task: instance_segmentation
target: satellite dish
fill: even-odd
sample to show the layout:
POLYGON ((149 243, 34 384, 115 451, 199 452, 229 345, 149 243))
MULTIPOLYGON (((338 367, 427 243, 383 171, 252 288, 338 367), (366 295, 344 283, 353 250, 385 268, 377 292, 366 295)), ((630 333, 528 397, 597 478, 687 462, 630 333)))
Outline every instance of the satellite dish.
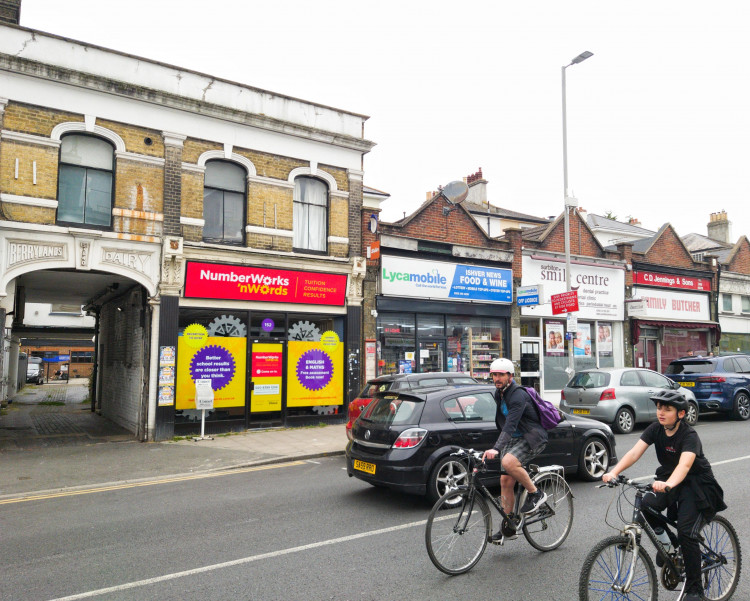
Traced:
POLYGON ((441 191, 442 195, 452 204, 457 205, 464 201, 468 195, 469 189, 468 185, 463 181, 452 181, 445 186, 441 191))

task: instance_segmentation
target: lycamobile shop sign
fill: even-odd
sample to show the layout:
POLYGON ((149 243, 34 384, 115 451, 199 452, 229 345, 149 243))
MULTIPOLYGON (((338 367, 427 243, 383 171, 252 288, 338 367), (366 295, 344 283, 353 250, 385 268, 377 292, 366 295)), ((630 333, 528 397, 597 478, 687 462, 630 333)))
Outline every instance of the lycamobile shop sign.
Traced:
POLYGON ((409 259, 399 257, 383 256, 381 260, 381 268, 380 281, 382 294, 396 296, 506 303, 512 303, 512 273, 510 269, 493 268, 481 266, 409 259))

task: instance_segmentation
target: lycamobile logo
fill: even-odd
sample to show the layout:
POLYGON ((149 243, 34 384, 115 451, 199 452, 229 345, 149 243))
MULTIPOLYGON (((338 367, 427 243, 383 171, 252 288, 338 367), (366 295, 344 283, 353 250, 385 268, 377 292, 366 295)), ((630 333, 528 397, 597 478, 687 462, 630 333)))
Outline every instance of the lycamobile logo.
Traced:
POLYGON ((412 273, 392 271, 389 272, 386 268, 383 268, 382 276, 384 280, 391 282, 397 281, 425 283, 445 285, 447 282, 447 278, 435 270, 433 273, 412 273))

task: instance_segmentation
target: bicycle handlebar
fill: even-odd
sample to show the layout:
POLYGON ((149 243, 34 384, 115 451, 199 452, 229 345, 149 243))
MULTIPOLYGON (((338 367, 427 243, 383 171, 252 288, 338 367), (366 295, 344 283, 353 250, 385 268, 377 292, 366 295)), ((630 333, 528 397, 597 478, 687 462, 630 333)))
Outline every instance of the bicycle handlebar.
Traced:
MULTIPOLYGON (((621 474, 618 474, 615 479, 597 486, 597 488, 607 487, 612 488, 622 485, 630 486, 644 492, 653 492, 653 488, 652 483, 646 483, 644 484, 640 483, 634 479, 630 479, 621 474)), ((666 492, 671 491, 672 487, 666 487, 666 492)))

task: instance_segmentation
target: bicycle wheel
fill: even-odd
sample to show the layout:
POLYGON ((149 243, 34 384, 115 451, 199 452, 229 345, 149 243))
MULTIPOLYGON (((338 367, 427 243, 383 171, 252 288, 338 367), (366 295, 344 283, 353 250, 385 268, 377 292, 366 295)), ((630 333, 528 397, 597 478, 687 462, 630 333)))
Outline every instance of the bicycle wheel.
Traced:
POLYGON ((715 516, 711 522, 704 526, 701 532, 705 544, 701 546, 703 570, 702 579, 705 598, 711 601, 724 601, 730 598, 734 592, 738 584, 741 568, 741 552, 740 543, 736 532, 730 522, 721 516, 715 516))
POLYGON ((574 512, 572 495, 565 479, 555 473, 547 473, 535 478, 534 482, 537 488, 547 494, 547 501, 534 513, 529 515, 523 526, 523 533, 528 542, 536 549, 542 551, 549 551, 557 548, 563 543, 571 530, 574 512))
POLYGON ((629 536, 613 536, 600 541, 589 553, 584 561, 579 580, 579 601, 600 601, 604 599, 608 601, 655 601, 658 597, 658 578, 652 561, 643 548, 639 548, 636 560, 633 564, 633 550, 629 536), (625 583, 632 571, 633 573, 632 585, 627 593, 616 589, 625 583))
POLYGON ((481 495, 475 492, 470 493, 466 487, 461 487, 443 495, 435 504, 428 517, 425 536, 427 549, 430 559, 437 568, 446 574, 453 575, 464 573, 471 569, 480 559, 485 549, 491 533, 491 516, 487 503, 481 495))

